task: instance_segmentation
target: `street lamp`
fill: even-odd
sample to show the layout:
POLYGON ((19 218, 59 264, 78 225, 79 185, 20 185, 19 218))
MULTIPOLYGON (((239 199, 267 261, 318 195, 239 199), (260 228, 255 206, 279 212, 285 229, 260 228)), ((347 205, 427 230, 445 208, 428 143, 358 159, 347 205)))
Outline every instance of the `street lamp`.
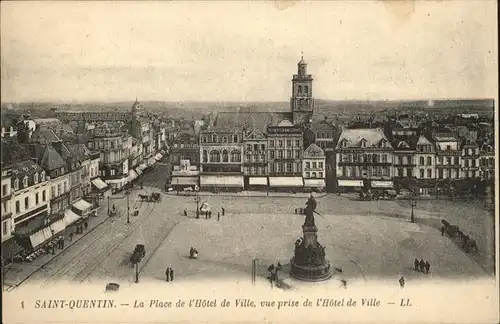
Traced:
POLYGON ((409 201, 409 205, 410 205, 412 209, 411 212, 411 223, 414 223, 414 207, 416 207, 417 201, 416 189, 416 185, 414 183, 410 185, 409 201))
POLYGON ((129 196, 130 192, 128 191, 126 192, 127 196, 127 223, 130 224, 130 213, 129 200, 129 196))
POLYGON ((257 261, 261 261, 257 258, 256 258, 252 260, 252 285, 255 285, 256 279, 256 265, 257 261))
POLYGON ((196 197, 195 195, 196 209, 196 217, 198 220, 199 216, 199 204, 200 200, 199 193, 199 189, 196 185, 195 189, 196 197))

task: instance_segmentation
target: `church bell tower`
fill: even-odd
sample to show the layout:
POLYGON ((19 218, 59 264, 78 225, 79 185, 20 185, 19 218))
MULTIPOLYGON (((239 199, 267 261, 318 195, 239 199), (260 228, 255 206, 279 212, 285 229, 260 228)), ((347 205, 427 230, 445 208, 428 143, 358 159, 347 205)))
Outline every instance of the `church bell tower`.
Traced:
POLYGON ((311 124, 310 123, 314 109, 314 100, 312 96, 312 83, 313 79, 311 74, 307 74, 307 64, 302 56, 300 61, 298 63, 298 73, 293 75, 292 85, 291 109, 293 116, 293 123, 296 124, 311 124))

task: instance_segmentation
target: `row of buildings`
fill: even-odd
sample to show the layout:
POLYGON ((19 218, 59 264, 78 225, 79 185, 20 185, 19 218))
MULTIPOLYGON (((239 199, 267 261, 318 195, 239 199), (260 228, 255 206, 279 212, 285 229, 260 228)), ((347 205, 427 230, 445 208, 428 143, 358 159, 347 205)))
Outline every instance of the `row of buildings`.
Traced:
POLYGON ((2 137, 2 187, 1 192, 2 214, 2 260, 4 264, 9 263, 16 254, 25 251, 31 251, 48 243, 67 227, 79 222, 83 222, 98 209, 104 199, 113 192, 124 188, 146 170, 150 168, 166 154, 167 147, 164 129, 141 114, 141 105, 136 100, 126 121, 100 121, 80 134, 73 127, 56 119, 50 118, 38 119, 24 118, 16 124, 16 136, 2 137))
POLYGON ((494 139, 486 137, 479 138, 476 130, 469 125, 470 118, 465 118, 465 125, 443 125, 437 120, 426 122, 414 116, 400 116, 386 120, 382 123, 361 123, 357 120, 351 125, 334 124, 326 117, 315 114, 312 93, 312 75, 307 73, 307 64, 302 57, 298 65, 298 72, 292 76, 292 92, 289 112, 256 112, 250 111, 220 112, 206 119, 207 123, 198 131, 193 123, 184 123, 171 138, 171 161, 173 166, 171 184, 173 188, 198 187, 204 190, 324 190, 332 192, 344 191, 368 186, 399 189, 417 185, 421 194, 431 194, 440 188, 449 188, 452 181, 457 184, 457 180, 491 181, 495 178, 494 139))

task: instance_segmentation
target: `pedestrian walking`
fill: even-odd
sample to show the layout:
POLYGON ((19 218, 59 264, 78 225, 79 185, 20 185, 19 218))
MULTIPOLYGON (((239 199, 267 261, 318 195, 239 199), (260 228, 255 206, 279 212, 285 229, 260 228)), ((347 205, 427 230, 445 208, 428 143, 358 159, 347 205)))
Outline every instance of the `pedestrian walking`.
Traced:
POLYGON ((171 281, 174 281, 174 271, 171 267, 170 269, 170 277, 171 281))
POLYGON ((205 212, 205 219, 208 219, 208 212, 205 212))
POLYGON ((441 233, 443 237, 444 235, 445 229, 443 225, 441 228, 441 233))
POLYGON ((85 222, 84 225, 84 229, 87 230, 88 226, 88 222, 85 222))
POLYGON ((427 261, 426 260, 425 266, 426 274, 428 274, 430 269, 430 263, 427 261))
POLYGON ((405 282, 403 275, 399 280, 400 287, 403 288, 404 288, 405 282))
POLYGON ((65 242, 64 237, 61 237, 61 242, 60 240, 61 244, 61 249, 64 249, 64 246, 65 242))
POLYGON ((422 272, 424 272, 425 268, 425 263, 423 259, 421 259, 419 263, 421 273, 422 272))
POLYGON ((166 282, 169 282, 170 280, 170 268, 167 267, 165 274, 166 276, 166 282))
POLYGON ((225 214, 225 210, 224 207, 220 208, 222 209, 222 216, 226 215, 225 214))
POLYGON ((71 242, 73 238, 73 234, 72 231, 69 235, 69 241, 71 242))
POLYGON ((415 258, 414 263, 414 270, 417 271, 418 271, 419 266, 419 262, 417 258, 415 258))
POLYGON ((184 209, 184 216, 187 217, 187 209, 184 209))
POLYGON ((218 221, 220 221, 220 213, 218 213, 217 220, 218 221))

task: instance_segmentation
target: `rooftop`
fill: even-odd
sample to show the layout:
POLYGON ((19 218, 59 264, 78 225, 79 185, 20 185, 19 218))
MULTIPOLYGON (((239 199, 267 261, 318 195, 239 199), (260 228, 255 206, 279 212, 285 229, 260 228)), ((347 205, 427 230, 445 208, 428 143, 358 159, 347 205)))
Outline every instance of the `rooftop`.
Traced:
POLYGON ((340 135, 337 148, 344 141, 346 141, 348 147, 361 147, 361 143, 365 141, 366 147, 380 147, 381 141, 389 142, 382 129, 380 128, 369 129, 367 128, 362 128, 358 129, 344 129, 340 135))

